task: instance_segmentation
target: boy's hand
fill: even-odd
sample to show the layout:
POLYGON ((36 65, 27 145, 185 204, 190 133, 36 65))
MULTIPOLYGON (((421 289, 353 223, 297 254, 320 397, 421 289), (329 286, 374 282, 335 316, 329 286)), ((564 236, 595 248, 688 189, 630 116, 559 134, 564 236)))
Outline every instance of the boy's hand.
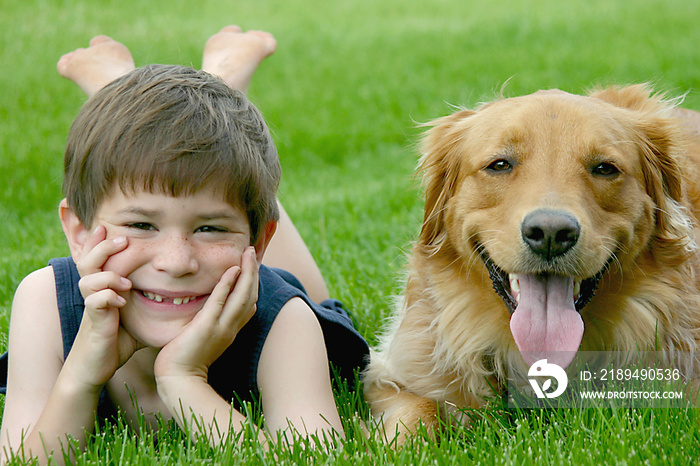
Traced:
POLYGON ((87 241, 76 265, 81 276, 79 287, 85 302, 85 309, 79 330, 72 349, 66 361, 66 365, 72 372, 76 380, 96 390, 100 389, 113 376, 115 371, 130 358, 140 345, 120 324, 119 309, 127 303, 126 299, 119 294, 129 291, 132 285, 129 280, 113 272, 102 270, 103 266, 110 257, 126 249, 128 242, 124 236, 111 240, 106 240, 106 230, 101 226, 96 228, 87 241))
POLYGON ((154 370, 160 391, 162 384, 172 381, 176 378, 193 376, 203 378, 206 382, 209 367, 231 344, 240 330, 255 313, 258 293, 258 267, 254 248, 248 247, 242 256, 241 267, 233 266, 225 272, 207 300, 204 306, 178 336, 161 349, 155 363, 154 370))

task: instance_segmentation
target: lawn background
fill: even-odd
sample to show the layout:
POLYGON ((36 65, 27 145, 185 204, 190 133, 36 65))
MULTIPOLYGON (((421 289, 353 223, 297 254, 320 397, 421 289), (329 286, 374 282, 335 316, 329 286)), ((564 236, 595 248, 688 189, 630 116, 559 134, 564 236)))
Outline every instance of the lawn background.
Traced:
MULTIPOLYGON (((285 171, 280 197, 310 247, 326 277, 333 296, 345 301, 356 317, 360 331, 373 343, 399 286, 404 256, 419 227, 422 213, 418 182, 412 176, 417 159, 418 124, 449 113, 452 105, 471 106, 494 97, 506 81, 505 95, 517 95, 551 87, 579 93, 596 84, 648 82, 674 96, 687 93, 684 106, 700 110, 700 2, 684 0, 493 1, 447 0, 416 2, 403 0, 349 1, 286 0, 226 1, 217 0, 85 1, 0 0, 0 216, 4 230, 0 238, 0 334, 5 335, 14 290, 25 274, 68 252, 56 214, 60 193, 62 154, 67 131, 84 98, 78 88, 55 73, 56 59, 100 33, 111 35, 129 46, 138 66, 155 62, 200 65, 202 47, 208 36, 229 23, 273 32, 279 42, 277 53, 263 63, 248 93, 271 125, 285 171)), ((700 455, 697 413, 673 411, 589 411, 494 415, 480 422, 473 431, 449 434, 440 445, 419 440, 411 451, 395 453, 378 444, 363 443, 351 425, 348 442, 338 452, 309 454, 313 461, 360 463, 384 462, 481 461, 527 464, 543 461, 695 461, 700 455)), ((225 458, 246 458, 245 452, 235 451, 225 458)), ((183 446, 185 458, 200 454, 183 446)), ((148 462, 134 447, 133 457, 148 462)), ((294 455, 277 457, 293 462, 294 455)))

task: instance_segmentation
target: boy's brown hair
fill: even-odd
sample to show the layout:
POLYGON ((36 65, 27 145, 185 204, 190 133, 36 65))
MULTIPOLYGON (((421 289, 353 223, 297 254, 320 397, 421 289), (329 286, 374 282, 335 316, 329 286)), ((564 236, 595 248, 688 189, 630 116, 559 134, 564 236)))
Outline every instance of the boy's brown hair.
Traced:
POLYGON ((231 89, 221 80, 207 73, 181 66, 151 65, 136 70, 113 82, 100 91, 83 106, 69 132, 65 154, 63 191, 70 207, 84 226, 90 228, 101 202, 117 187, 127 194, 143 190, 177 197, 192 194, 202 189, 212 189, 231 205, 247 212, 251 233, 251 243, 255 242, 266 223, 279 217, 276 195, 281 173, 277 152, 261 114, 243 93, 231 89))

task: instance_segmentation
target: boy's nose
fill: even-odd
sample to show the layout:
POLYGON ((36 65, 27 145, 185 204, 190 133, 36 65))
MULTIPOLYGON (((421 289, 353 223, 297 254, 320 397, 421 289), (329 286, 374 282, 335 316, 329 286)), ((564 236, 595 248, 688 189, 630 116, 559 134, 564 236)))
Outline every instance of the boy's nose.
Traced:
POLYGON ((194 248, 190 240, 187 236, 179 234, 174 234, 164 239, 158 247, 158 251, 153 261, 154 268, 166 272, 175 277, 182 276, 194 273, 198 271, 199 267, 194 248))

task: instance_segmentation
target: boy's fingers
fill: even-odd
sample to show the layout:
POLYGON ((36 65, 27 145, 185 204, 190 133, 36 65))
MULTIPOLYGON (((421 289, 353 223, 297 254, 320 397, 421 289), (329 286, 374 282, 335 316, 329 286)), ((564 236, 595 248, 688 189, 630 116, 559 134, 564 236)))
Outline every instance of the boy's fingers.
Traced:
POLYGON ((84 251, 89 251, 93 249, 98 244, 106 239, 106 230, 103 226, 99 225, 91 232, 88 237, 83 248, 84 251))
POLYGON ((241 273, 241 268, 237 266, 234 266, 225 271, 224 273, 212 292, 207 302, 207 306, 210 310, 209 313, 213 318, 218 319, 221 314, 231 292, 241 273))
POLYGON ((132 283, 127 279, 114 272, 97 272, 80 279, 79 284, 79 288, 82 295, 85 298, 93 294, 102 290, 109 289, 116 291, 127 291, 131 289, 132 283))
POLYGON ((109 289, 105 289, 92 294, 85 299, 85 310, 93 316, 95 311, 102 311, 107 310, 110 308, 120 308, 126 304, 126 300, 114 291, 109 289))
POLYGON ((208 298, 206 306, 197 316, 199 320, 204 319, 208 320, 210 324, 218 327, 229 328, 242 321, 246 323, 252 315, 249 309, 257 302, 257 266, 253 247, 248 249, 243 255, 241 267, 234 266, 226 270, 208 298))
POLYGON ((126 237, 122 236, 108 240, 103 240, 88 249, 88 242, 85 246, 82 257, 76 265, 81 276, 85 276, 91 274, 101 271, 105 263, 109 257, 123 250, 127 247, 128 242, 126 237))
POLYGON ((255 252, 253 248, 249 248, 242 259, 242 268, 241 273, 236 282, 234 288, 228 296, 224 306, 221 318, 222 320, 221 324, 226 328, 236 325, 241 327, 247 323, 254 313, 258 295, 258 265, 255 259, 255 252))

